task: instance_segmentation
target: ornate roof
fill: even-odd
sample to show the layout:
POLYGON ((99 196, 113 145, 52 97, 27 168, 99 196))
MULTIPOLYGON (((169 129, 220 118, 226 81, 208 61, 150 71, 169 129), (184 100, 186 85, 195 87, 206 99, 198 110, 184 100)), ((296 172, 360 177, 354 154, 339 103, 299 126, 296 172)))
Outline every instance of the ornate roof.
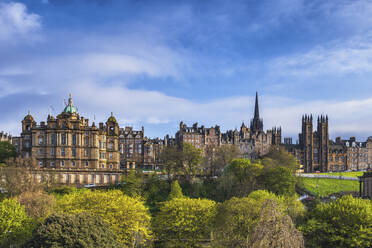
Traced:
POLYGON ((110 122, 117 123, 117 121, 115 117, 114 117, 112 112, 111 111, 111 115, 108 119, 107 122, 110 122))
POLYGON ((30 111, 28 111, 28 114, 24 117, 24 121, 32 121, 33 123, 34 119, 30 113, 30 111))

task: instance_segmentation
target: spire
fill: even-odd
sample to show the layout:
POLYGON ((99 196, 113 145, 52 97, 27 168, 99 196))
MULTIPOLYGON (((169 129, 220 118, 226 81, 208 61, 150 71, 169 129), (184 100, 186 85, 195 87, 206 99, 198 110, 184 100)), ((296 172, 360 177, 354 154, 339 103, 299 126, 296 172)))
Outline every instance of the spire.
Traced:
POLYGON ((254 117, 255 119, 259 119, 259 112, 258 97, 258 92, 256 92, 255 105, 254 117))
POLYGON ((260 119, 259 114, 258 95, 258 92, 256 92, 255 104, 254 117, 251 122, 251 124, 250 128, 252 132, 258 132, 263 131, 263 121, 264 120, 260 119))

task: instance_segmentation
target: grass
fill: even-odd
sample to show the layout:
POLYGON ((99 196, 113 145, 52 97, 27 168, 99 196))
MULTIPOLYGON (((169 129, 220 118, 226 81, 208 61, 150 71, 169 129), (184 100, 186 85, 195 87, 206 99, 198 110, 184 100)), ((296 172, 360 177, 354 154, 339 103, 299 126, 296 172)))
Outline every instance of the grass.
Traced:
POLYGON ((359 182, 357 181, 343 180, 334 179, 320 178, 301 178, 302 183, 303 181, 303 186, 305 190, 315 195, 322 197, 324 197, 334 193, 347 192, 355 191, 359 191, 359 182))
POLYGON ((355 171, 351 172, 341 172, 325 173, 315 173, 318 175, 325 175, 338 176, 351 177, 355 177, 362 176, 364 172, 358 171, 355 171))

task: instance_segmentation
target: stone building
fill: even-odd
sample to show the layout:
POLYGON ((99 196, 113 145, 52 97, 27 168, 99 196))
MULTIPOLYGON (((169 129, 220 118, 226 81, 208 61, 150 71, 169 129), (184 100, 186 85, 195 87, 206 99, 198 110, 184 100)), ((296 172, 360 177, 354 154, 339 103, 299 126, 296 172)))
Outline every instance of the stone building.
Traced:
POLYGON ((119 170, 120 160, 120 156, 118 148, 119 138, 119 127, 115 117, 111 114, 105 124, 100 122, 98 127, 93 123, 89 126, 89 120, 79 116, 70 94, 68 102, 62 113, 55 117, 49 115, 46 122, 42 121, 39 125, 30 114, 26 115, 22 122, 22 131, 21 136, 15 139, 14 144, 19 154, 23 158, 33 158, 37 160, 37 165, 41 168, 72 169, 116 170, 119 170))
POLYGON ((6 141, 12 143, 12 136, 7 133, 6 133, 2 131, 0 133, 0 142, 6 141))
POLYGON ((119 144, 120 154, 120 160, 121 168, 132 169, 136 168, 136 165, 142 165, 143 161, 144 141, 144 127, 139 131, 133 130, 133 127, 127 127, 123 128, 120 128, 119 144))
POLYGON ((263 129, 263 120, 259 115, 258 95, 256 92, 254 115, 249 128, 243 122, 239 131, 237 129, 233 130, 229 130, 224 133, 222 133, 219 126, 207 128, 203 126, 198 127, 198 123, 193 124, 191 127, 186 126, 182 121, 180 124, 180 128, 177 132, 175 138, 177 144, 184 142, 189 143, 201 149, 205 152, 208 147, 217 147, 226 144, 236 145, 239 149, 242 156, 243 157, 252 159, 265 154, 269 151, 272 146, 279 146, 281 143, 281 128, 274 128, 265 132, 263 129))
POLYGON ((317 124, 317 129, 314 133, 313 128, 313 119, 312 115, 306 115, 302 117, 302 131, 299 135, 299 146, 302 152, 302 163, 304 166, 304 171, 307 172, 319 171, 324 172, 328 171, 328 154, 329 144, 328 121, 328 116, 323 116, 318 117, 317 124))

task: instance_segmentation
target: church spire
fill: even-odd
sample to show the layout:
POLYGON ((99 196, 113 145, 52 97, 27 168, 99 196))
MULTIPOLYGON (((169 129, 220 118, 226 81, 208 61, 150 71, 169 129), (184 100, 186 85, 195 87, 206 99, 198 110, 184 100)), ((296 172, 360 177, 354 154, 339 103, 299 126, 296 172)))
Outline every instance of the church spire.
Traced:
POLYGON ((250 128, 252 132, 258 132, 263 131, 263 121, 259 116, 259 111, 258 96, 258 92, 256 92, 255 104, 254 117, 251 122, 251 124, 250 128))
POLYGON ((259 112, 258 97, 258 92, 256 92, 255 105, 254 117, 255 119, 259 119, 259 112))

